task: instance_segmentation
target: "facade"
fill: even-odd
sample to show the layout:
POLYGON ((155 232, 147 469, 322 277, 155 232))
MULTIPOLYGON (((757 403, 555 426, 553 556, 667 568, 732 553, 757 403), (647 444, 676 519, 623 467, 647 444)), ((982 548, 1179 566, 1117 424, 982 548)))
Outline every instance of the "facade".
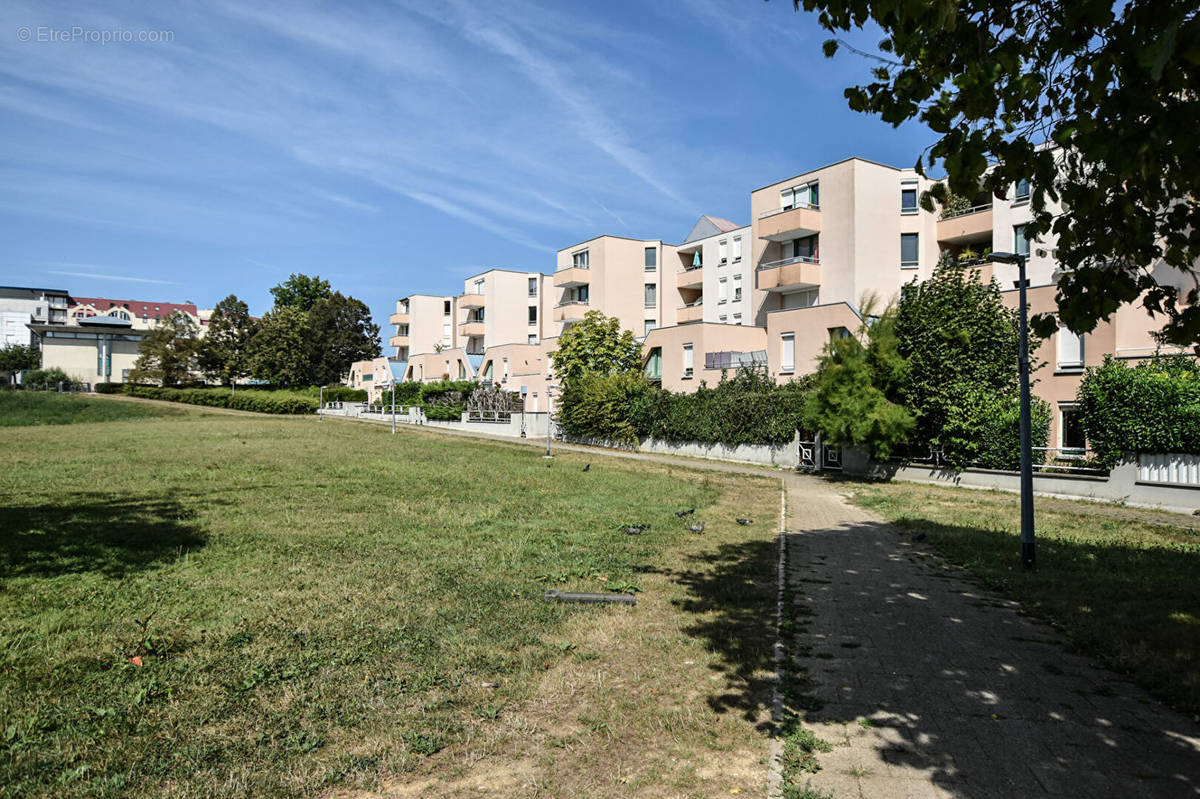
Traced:
POLYGON ((34 335, 27 325, 65 325, 68 321, 67 311, 70 300, 67 290, 27 287, 0 287, 0 347, 12 345, 29 345, 34 343, 34 335))
POLYGON ((28 329, 34 337, 34 343, 42 350, 42 368, 59 368, 74 380, 91 385, 101 382, 125 382, 139 355, 139 345, 146 331, 134 329, 131 321, 107 315, 77 318, 68 324, 29 324, 28 329))
POLYGON ((589 310, 599 310, 620 320, 621 325, 643 338, 651 329, 676 324, 676 286, 666 280, 664 274, 673 281, 675 248, 658 240, 633 239, 604 235, 558 251, 553 282, 557 295, 553 318, 555 336, 574 323, 582 320, 589 310), (670 299, 665 296, 670 287, 670 299))
POLYGON ((740 325, 753 324, 752 290, 754 273, 750 250, 751 226, 739 226, 727 220, 705 215, 701 217, 682 244, 674 248, 678 261, 675 279, 677 298, 676 321, 680 324, 700 322, 740 325))
POLYGON ((643 349, 646 376, 666 389, 679 392, 692 391, 704 381, 711 386, 719 382, 724 370, 731 373, 744 366, 767 367, 767 337, 764 328, 699 321, 656 329, 647 334, 643 349))
POLYGON ((395 326, 394 334, 389 340, 389 345, 396 348, 394 358, 399 361, 408 361, 411 355, 433 353, 436 347, 451 348, 459 345, 457 327, 455 323, 457 316, 457 297, 420 294, 412 294, 397 301, 396 312, 389 317, 389 322, 395 326))
POLYGON ((472 380, 476 378, 484 356, 480 354, 471 354, 461 347, 454 347, 435 352, 422 353, 410 356, 404 374, 403 380, 430 383, 442 380, 472 380))
POLYGON ((402 381, 407 367, 406 363, 395 361, 382 357, 353 363, 345 384, 354 389, 366 390, 368 394, 368 402, 377 403, 387 399, 387 392, 391 387, 392 383, 402 381))
POLYGON ((493 269, 468 278, 464 282, 464 292, 457 297, 459 343, 470 354, 481 355, 494 346, 513 344, 535 345, 541 340, 552 309, 553 287, 549 277, 539 272, 522 272, 500 269, 493 269))
POLYGON ((495 384, 505 390, 521 394, 524 399, 524 406, 527 411, 544 411, 546 407, 546 393, 550 384, 548 365, 549 355, 540 342, 533 344, 508 344, 489 347, 484 357, 479 373, 480 381, 486 384, 495 384))
POLYGON ((167 316, 176 311, 187 314, 203 333, 206 329, 211 310, 205 311, 203 316, 195 304, 101 298, 72 297, 68 311, 69 318, 75 321, 105 316, 129 322, 133 330, 149 330, 167 316))

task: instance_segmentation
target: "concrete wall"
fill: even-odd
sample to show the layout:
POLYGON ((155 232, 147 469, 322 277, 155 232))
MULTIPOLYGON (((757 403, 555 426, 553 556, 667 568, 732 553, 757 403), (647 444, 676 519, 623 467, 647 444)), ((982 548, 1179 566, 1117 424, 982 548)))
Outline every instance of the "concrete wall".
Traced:
MULTIPOLYGON (((469 414, 465 412, 461 421, 428 420, 419 407, 402 406, 397 408, 396 423, 411 426, 491 434, 515 438, 546 438, 548 413, 513 413, 508 421, 497 422, 467 421, 469 414)), ((340 403, 341 407, 321 408, 319 415, 340 418, 348 418, 390 424, 392 420, 391 411, 383 413, 365 413, 359 404, 352 403, 340 403)))

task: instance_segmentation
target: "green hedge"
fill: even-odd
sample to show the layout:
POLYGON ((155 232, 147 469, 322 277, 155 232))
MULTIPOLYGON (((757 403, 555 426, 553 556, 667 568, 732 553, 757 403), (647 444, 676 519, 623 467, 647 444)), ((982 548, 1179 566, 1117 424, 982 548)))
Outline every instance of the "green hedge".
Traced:
POLYGON ((124 384, 124 392, 130 396, 170 401, 203 406, 235 409, 262 413, 291 415, 316 413, 319 404, 317 399, 292 392, 277 391, 241 390, 232 394, 228 388, 178 389, 135 384, 124 384))
POLYGON ((564 388, 559 407, 559 421, 567 435, 633 445, 639 438, 648 437, 671 442, 694 442, 734 446, 746 444, 780 444, 793 440, 810 386, 808 380, 776 385, 768 376, 748 370, 711 388, 702 385, 693 393, 675 393, 652 386, 639 374, 598 375, 588 374, 569 382, 564 388))
POLYGON ((1077 393, 1081 419, 1090 447, 1101 462, 1111 468, 1126 454, 1147 453, 1200 454, 1200 364, 1192 357, 1180 355, 1158 357, 1129 367, 1107 355, 1102 366, 1088 369, 1077 393))
POLYGON ((101 382, 94 385, 94 392, 102 394, 113 394, 122 393, 124 383, 112 382, 101 382))
POLYGON ((462 405, 449 405, 427 404, 422 406, 427 419, 433 420, 460 421, 464 408, 462 405))

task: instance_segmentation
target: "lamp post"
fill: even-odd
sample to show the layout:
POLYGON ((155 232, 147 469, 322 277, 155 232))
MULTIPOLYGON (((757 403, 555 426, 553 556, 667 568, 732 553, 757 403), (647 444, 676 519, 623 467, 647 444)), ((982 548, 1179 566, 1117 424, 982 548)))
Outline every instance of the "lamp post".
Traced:
POLYGON ((391 399, 392 421, 392 434, 395 434, 396 430, 396 415, 395 392, 395 380, 393 379, 391 383, 391 399))
POLYGON ((547 420, 546 449, 545 458, 552 458, 550 447, 551 437, 552 413, 552 399, 551 388, 548 384, 546 388, 547 406, 547 420))
POLYGON ((323 413, 320 412, 323 407, 323 386, 321 386, 319 390, 319 421, 323 421, 323 413))
POLYGON ((1026 264, 1026 255, 1018 253, 993 253, 990 258, 995 262, 1016 264, 1018 268, 1019 302, 1019 352, 1018 357, 1020 401, 1020 481, 1021 515, 1020 551, 1021 565, 1024 570, 1030 571, 1036 567, 1033 498, 1030 396, 1029 378, 1028 323, 1026 264))

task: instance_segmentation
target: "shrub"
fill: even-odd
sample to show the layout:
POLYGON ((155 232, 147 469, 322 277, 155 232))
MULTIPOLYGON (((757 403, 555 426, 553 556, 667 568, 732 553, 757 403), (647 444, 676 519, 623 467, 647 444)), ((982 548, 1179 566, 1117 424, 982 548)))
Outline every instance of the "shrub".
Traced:
POLYGON ((1089 367, 1077 393, 1081 421, 1091 448, 1100 462, 1111 468, 1126 454, 1147 453, 1200 454, 1200 364, 1188 355, 1158 356, 1131 368, 1107 355, 1101 367, 1089 367))
MULTIPOLYGON (((419 397, 422 404, 429 405, 451 405, 464 406, 471 393, 480 385, 473 381, 452 381, 444 380, 426 384, 419 384, 419 397)), ((398 394, 397 402, 401 401, 398 394)))
POLYGON ((463 411, 463 405, 435 404, 422 406, 427 419, 435 420, 454 421, 460 421, 463 411))
POLYGON ((558 421, 567 435, 588 439, 596 439, 629 446, 637 445, 639 436, 638 417, 646 418, 644 412, 635 412, 635 408, 642 409, 648 395, 656 391, 639 372, 609 374, 587 373, 564 384, 559 407, 558 421))
MULTIPOLYGON (((958 404, 951 409, 942 432, 947 462, 956 467, 976 466, 994 469, 1017 470, 1020 466, 1020 436, 1019 397, 977 391, 960 396, 958 404)), ((1049 403, 1034 395, 1031 399, 1031 440, 1034 447, 1041 446, 1049 436, 1051 412, 1049 403)), ((1044 459, 1044 453, 1034 450, 1033 463, 1041 463, 1044 459)))
POLYGON ((121 393, 124 384, 116 382, 103 382, 95 384, 94 389, 95 393, 108 394, 114 394, 121 393))
POLYGON ((57 390, 61 384, 63 389, 78 388, 81 384, 71 378, 60 368, 55 367, 50 369, 39 369, 26 372, 23 377, 23 384, 26 388, 34 390, 57 390))
POLYGON ((131 396, 212 407, 228 408, 262 413, 291 415, 317 413, 318 401, 314 398, 290 392, 277 391, 244 390, 231 393, 227 388, 203 389, 179 389, 137 384, 124 384, 124 393, 131 396))
MULTIPOLYGON (((319 398, 323 396, 325 402, 365 402, 368 398, 368 391, 361 389, 355 389, 345 386, 335 385, 325 387, 323 391, 316 389, 316 396, 319 398)), ((390 402, 390 391, 387 395, 390 402)))

